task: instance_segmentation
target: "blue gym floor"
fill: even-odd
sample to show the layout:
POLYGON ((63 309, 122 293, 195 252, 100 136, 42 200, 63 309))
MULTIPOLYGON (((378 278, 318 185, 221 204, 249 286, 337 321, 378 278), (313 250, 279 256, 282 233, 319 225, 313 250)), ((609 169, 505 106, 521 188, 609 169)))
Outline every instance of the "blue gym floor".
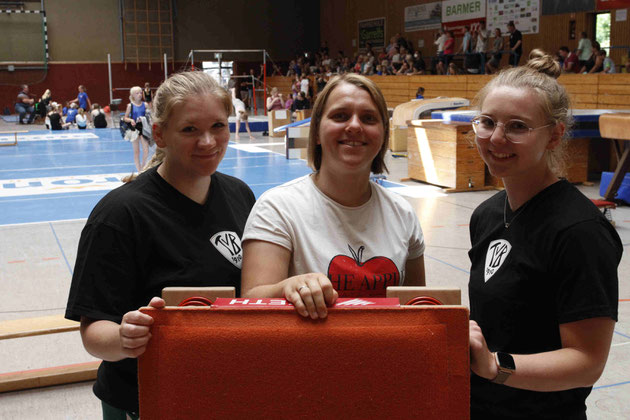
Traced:
MULTIPOLYGON (((122 140, 117 129, 84 130, 73 130, 61 132, 33 131, 20 136, 18 146, 0 148, 0 225, 66 220, 87 218, 93 207, 107 192, 121 184, 120 179, 135 170, 131 144, 122 140)), ((221 172, 240 178, 250 186, 257 197, 270 188, 311 172, 303 160, 288 160, 282 155, 250 145, 245 146, 231 143, 219 168, 221 172)), ((6 141, 10 139, 0 136, 0 141, 6 141)))

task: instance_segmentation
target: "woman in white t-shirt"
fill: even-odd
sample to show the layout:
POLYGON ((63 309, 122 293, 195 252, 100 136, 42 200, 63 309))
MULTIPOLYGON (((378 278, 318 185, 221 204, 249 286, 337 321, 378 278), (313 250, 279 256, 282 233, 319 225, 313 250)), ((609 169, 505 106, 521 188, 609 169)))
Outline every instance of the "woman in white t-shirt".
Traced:
POLYGON ((403 198, 370 181, 370 172, 378 174, 387 170, 383 159, 388 145, 388 118, 386 102, 376 84, 362 76, 349 73, 332 79, 318 96, 312 112, 308 149, 308 161, 314 172, 268 191, 260 197, 249 216, 243 235, 242 297, 283 297, 292 302, 300 315, 320 319, 327 315, 326 306, 334 303, 337 297, 383 297, 388 286, 425 285, 424 262, 424 240, 418 219, 411 205, 403 198))

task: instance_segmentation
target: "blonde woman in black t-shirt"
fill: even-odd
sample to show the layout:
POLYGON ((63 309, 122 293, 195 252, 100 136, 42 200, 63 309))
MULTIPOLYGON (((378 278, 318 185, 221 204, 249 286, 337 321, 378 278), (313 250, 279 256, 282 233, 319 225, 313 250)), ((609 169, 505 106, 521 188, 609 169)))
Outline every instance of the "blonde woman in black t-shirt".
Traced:
POLYGON ((560 73, 560 65, 544 52, 534 50, 527 65, 502 71, 477 94, 479 114, 473 121, 477 148, 491 174, 502 179, 506 189, 483 203, 474 211, 470 225, 472 247, 469 253, 472 265, 469 286, 470 305, 471 399, 471 419, 586 419, 585 400, 605 366, 617 317, 618 291, 617 267, 623 250, 619 237, 613 227, 581 192, 559 176, 562 172, 562 150, 571 122, 569 98, 565 90, 556 80, 560 73))
POLYGON ((240 291, 240 239, 248 214, 255 200, 253 193, 242 181, 216 171, 228 148, 229 137, 228 120, 232 107, 230 95, 203 71, 175 74, 161 85, 154 97, 153 135, 158 148, 155 165, 133 180, 110 192, 94 208, 81 235, 65 317, 81 322, 81 334, 86 350, 95 357, 103 359, 93 391, 102 402, 104 419, 139 417, 136 357, 144 353, 151 337, 150 327, 154 319, 137 309, 148 304, 159 309, 166 304, 160 297, 162 288, 169 286, 231 286, 240 291), (239 250, 234 256, 229 251, 239 250))

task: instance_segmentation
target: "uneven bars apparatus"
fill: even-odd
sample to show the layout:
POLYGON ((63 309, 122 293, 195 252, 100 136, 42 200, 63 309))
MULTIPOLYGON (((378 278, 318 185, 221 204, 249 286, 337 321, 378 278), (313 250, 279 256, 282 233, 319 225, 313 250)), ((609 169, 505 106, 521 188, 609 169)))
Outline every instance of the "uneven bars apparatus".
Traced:
MULTIPOLYGON (((113 93, 114 89, 112 83, 111 59, 111 56, 108 52, 107 57, 108 67, 109 97, 110 99, 109 104, 111 104, 113 100, 113 93)), ((165 81, 168 77, 167 64, 167 55, 168 54, 164 53, 164 79, 165 81)))
MULTIPOLYGON (((266 101, 267 97, 266 74, 266 57, 267 55, 266 50, 262 49, 222 50, 194 50, 194 49, 189 52, 188 58, 191 62, 191 67, 194 71, 195 66, 194 63, 194 52, 203 53, 251 53, 262 52, 263 56, 263 97, 264 115, 267 116, 266 101)), ((252 87, 254 104, 256 103, 255 98, 255 83, 252 87)))

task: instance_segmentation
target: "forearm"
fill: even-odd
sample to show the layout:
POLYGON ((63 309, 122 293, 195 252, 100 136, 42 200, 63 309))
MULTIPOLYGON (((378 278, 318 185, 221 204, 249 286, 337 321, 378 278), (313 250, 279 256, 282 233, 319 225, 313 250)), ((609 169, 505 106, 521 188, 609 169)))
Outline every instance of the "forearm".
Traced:
POLYGON ((113 362, 121 360, 127 357, 124 353, 120 338, 120 325, 114 322, 105 320, 92 321, 84 318, 82 318, 80 330, 83 343, 86 350, 93 356, 103 360, 113 362))
POLYGON ((515 388, 545 392, 558 391, 582 387, 592 386, 601 376, 606 360, 601 361, 595 360, 586 353, 574 348, 564 348, 559 350, 529 355, 513 355, 516 367, 515 373, 509 377, 505 384, 515 388))
POLYGON ((273 284, 269 284, 259 285, 251 288, 247 290, 244 287, 242 295, 243 298, 284 298, 284 287, 288 279, 286 279, 279 282, 273 284))

